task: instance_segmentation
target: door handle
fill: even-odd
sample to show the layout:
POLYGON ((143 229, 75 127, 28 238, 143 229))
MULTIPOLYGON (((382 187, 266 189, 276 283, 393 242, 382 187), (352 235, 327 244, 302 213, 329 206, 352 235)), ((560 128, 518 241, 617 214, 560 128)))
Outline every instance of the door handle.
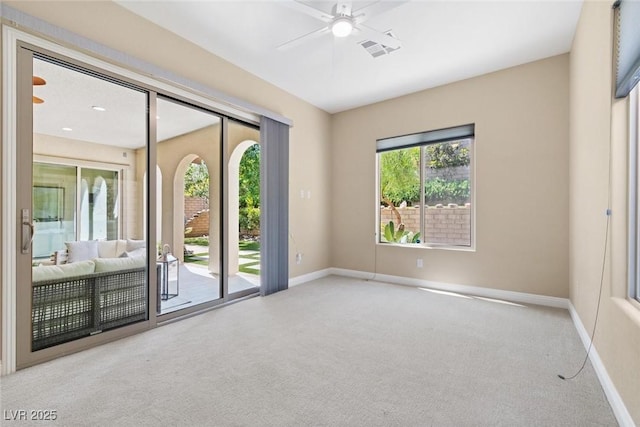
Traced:
POLYGON ((22 222, 22 253, 26 254, 30 252, 30 247, 34 237, 34 225, 28 222, 22 222))
POLYGON ((22 254, 27 254, 30 252, 31 244, 33 240, 34 236, 34 228, 33 224, 29 220, 29 209, 22 209, 22 245, 21 250, 22 254))

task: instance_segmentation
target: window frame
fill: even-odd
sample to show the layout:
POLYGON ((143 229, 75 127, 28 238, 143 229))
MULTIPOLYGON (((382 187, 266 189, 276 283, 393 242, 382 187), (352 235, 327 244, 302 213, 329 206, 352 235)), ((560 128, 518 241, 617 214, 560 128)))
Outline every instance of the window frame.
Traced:
POLYGON ((476 136, 474 124, 457 127, 461 128, 471 126, 472 134, 457 138, 430 139, 428 135, 440 134, 454 128, 441 129, 397 137, 378 140, 378 148, 376 152, 376 195, 375 199, 376 207, 376 223, 375 243, 380 245, 432 249, 437 249, 461 251, 475 251, 476 245, 476 222, 475 153, 476 136), (426 231, 425 206, 425 157, 426 147, 441 143, 449 143, 469 140, 469 183, 470 193, 469 197, 470 207, 470 242, 469 246, 446 243, 430 243, 425 241, 426 231), (380 155, 385 152, 411 148, 412 147, 420 147, 419 169, 420 183, 420 204, 421 208, 420 217, 420 243, 382 242, 381 206, 380 179, 381 181, 380 155), (389 141, 395 140, 415 140, 421 136, 427 141, 421 142, 414 142, 410 145, 400 145, 394 148, 389 148, 389 141))
POLYGON ((628 290, 627 295, 630 300, 636 304, 640 304, 640 196, 639 192, 640 186, 640 175, 639 171, 640 159, 640 133, 639 129, 640 121, 640 86, 636 86, 629 94, 629 175, 629 207, 628 234, 629 240, 628 251, 629 255, 628 264, 628 290))

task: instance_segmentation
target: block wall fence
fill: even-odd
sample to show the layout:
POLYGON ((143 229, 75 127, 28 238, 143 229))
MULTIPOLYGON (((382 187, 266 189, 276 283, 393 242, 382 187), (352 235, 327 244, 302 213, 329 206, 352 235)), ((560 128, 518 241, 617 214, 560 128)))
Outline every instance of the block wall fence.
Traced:
MULTIPOLYGON (((421 242, 455 245, 470 246, 470 231, 471 223, 470 218, 471 208, 471 204, 461 205, 451 204, 447 205, 426 206, 425 222, 426 236, 422 236, 421 242)), ((396 208, 400 214, 406 230, 416 232, 420 231, 420 217, 425 210, 419 206, 396 208)), ((380 214, 380 219, 382 227, 392 220, 397 227, 397 220, 392 210, 387 207, 381 207, 380 214)))

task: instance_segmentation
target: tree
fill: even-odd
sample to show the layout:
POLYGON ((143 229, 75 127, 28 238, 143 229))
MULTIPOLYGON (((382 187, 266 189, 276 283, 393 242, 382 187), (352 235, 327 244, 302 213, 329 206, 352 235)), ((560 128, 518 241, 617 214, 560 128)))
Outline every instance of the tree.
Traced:
POLYGON ((380 189, 381 201, 391 209, 395 216, 399 227, 404 227, 399 211, 395 207, 403 201, 411 202, 419 199, 420 179, 420 148, 418 147, 383 152, 380 156, 380 189))
POLYGON ((185 173, 184 184, 184 194, 187 196, 204 198, 208 205, 209 197, 209 175, 207 167, 204 161, 200 159, 200 162, 195 162, 190 164, 185 173))
POLYGON ((239 171, 239 198, 240 216, 239 220, 241 228, 248 230, 254 230, 260 227, 259 219, 260 215, 260 145, 254 144, 247 149, 240 160, 239 171))

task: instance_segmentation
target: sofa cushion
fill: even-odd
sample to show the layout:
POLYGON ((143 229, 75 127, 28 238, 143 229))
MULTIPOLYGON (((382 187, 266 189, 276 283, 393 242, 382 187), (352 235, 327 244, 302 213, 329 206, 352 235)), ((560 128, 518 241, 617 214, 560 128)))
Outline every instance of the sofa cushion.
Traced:
POLYGON ((94 273, 95 265, 93 261, 89 260, 85 260, 69 264, 42 266, 32 268, 32 281, 37 282, 85 275, 94 273))
POLYGON ((146 247, 142 247, 134 250, 125 252, 125 256, 132 258, 137 257, 141 257, 145 258, 147 254, 146 247))
POLYGON ((146 265, 146 259, 143 257, 135 257, 131 258, 128 257, 124 258, 97 258, 94 260, 95 264, 95 273, 104 272, 113 272, 115 271, 131 269, 143 267, 146 265))
POLYGON ((146 240, 139 240, 127 239, 126 244, 126 251, 129 252, 133 251, 140 248, 145 248, 146 246, 146 240))
POLYGON ((99 256, 98 249, 98 241, 93 240, 89 241, 85 241, 65 242, 67 248, 68 254, 67 263, 73 263, 87 260, 91 260, 99 256))
POLYGON ((107 240, 105 241, 98 241, 98 256, 101 258, 116 258, 121 256, 126 250, 126 240, 107 240))

